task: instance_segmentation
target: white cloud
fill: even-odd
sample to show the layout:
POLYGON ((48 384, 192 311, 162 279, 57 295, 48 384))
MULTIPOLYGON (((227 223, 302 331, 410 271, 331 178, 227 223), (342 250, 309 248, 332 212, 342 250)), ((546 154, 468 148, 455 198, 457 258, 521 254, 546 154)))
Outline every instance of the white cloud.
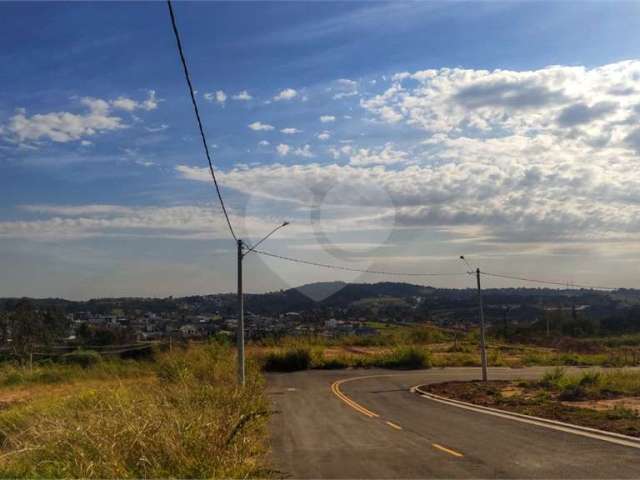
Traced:
POLYGON ((155 133, 163 131, 169 128, 169 125, 165 124, 162 124, 156 127, 145 127, 145 128, 148 132, 155 133))
POLYGON ((23 205, 19 207, 21 210, 33 213, 47 214, 72 217, 76 216, 91 215, 93 216, 109 214, 121 214, 128 213, 132 211, 130 207, 106 204, 70 205, 57 205, 35 204, 23 205))
POLYGON ((155 90, 149 90, 148 93, 148 97, 144 102, 143 100, 142 107, 143 109, 148 111, 157 109, 158 105, 158 103, 163 100, 161 100, 156 97, 156 94, 155 90))
MULTIPOLYGON (((198 239, 206 240, 211 239, 227 238, 228 232, 224 218, 219 208, 211 206, 179 206, 159 207, 108 205, 26 205, 19 207, 23 210, 44 217, 36 220, 0 221, 0 238, 19 238, 46 241, 73 240, 100 237, 143 237, 193 240, 198 239)), ((235 223, 236 228, 245 233, 245 229, 252 232, 265 231, 272 227, 268 220, 248 215, 235 223)))
POLYGON ((147 167, 153 166, 156 165, 155 162, 147 160, 136 160, 135 163, 142 166, 147 167))
POLYGON ((276 146, 276 150, 279 156, 286 156, 290 152, 291 148, 289 145, 285 144, 280 144, 276 146))
POLYGON ((59 143, 64 143, 105 132, 125 128, 121 118, 110 113, 109 104, 104 100, 89 98, 85 98, 80 101, 90 109, 87 113, 77 114, 66 112, 55 112, 44 114, 27 115, 25 110, 20 110, 10 118, 8 125, 3 130, 10 138, 14 138, 21 143, 27 141, 36 141, 44 138, 59 143))
POLYGON ((249 94, 247 90, 244 90, 232 96, 233 101, 234 100, 243 101, 248 101, 252 99, 253 97, 249 94))
POLYGON ((409 154, 403 151, 397 150, 391 143, 387 143, 381 148, 374 149, 362 148, 355 151, 351 154, 350 164, 354 166, 383 165, 389 165, 403 163, 407 163, 409 160, 409 154))
POLYGON ((299 133, 302 131, 296 128, 284 128, 280 130, 282 134, 291 135, 299 133))
POLYGON ((157 98, 155 90, 149 90, 147 99, 140 101, 127 97, 121 96, 109 102, 113 108, 120 109, 131 112, 139 109, 149 111, 157 109, 160 100, 157 98))
POLYGON ((290 100, 298 96, 300 94, 294 89, 290 88, 286 88, 278 93, 277 95, 273 97, 273 100, 276 101, 290 100))
POLYGON ((138 104, 135 100, 128 98, 124 97, 120 97, 112 102, 113 107, 128 111, 133 111, 137 108, 138 104))
POLYGON ((332 115, 322 115, 321 117, 320 115, 320 120, 322 123, 326 123, 333 122, 336 120, 336 117, 332 115))
POLYGON ((255 131, 271 131, 275 128, 271 125, 263 123, 259 121, 257 121, 248 125, 248 128, 255 131))
POLYGON ((337 92, 333 95, 333 99, 341 99, 347 97, 358 95, 358 82, 353 80, 347 79, 340 79, 336 81, 336 86, 333 90, 337 92))
POLYGON ((329 140, 331 136, 330 132, 325 130, 317 134, 316 137, 320 140, 324 141, 329 140))
POLYGON ((261 146, 269 146, 270 144, 270 142, 266 140, 261 140, 261 141, 257 143, 261 146))
POLYGON ((534 136, 544 133, 556 136, 562 142, 570 136, 588 146, 605 143, 623 147, 623 140, 629 130, 629 122, 639 115, 633 109, 640 101, 640 91, 634 87, 640 74, 640 61, 626 61, 594 68, 555 66, 529 71, 451 69, 427 70, 396 75, 392 84, 384 93, 361 101, 362 106, 381 121, 389 123, 403 122, 428 132, 467 136, 472 134, 496 137, 512 134, 534 136), (402 81, 409 78, 418 83, 413 88, 406 88, 402 81))
MULTIPOLYGON (((511 243, 513 252, 526 247, 587 242, 627 243, 640 239, 640 111, 640 89, 636 86, 640 73, 640 62, 629 61, 593 68, 555 66, 526 72, 451 69, 429 70, 398 76, 384 93, 362 101, 362 105, 376 120, 416 129, 412 135, 423 135, 423 141, 406 151, 391 143, 360 148, 348 144, 328 146, 326 153, 335 160, 349 159, 348 165, 318 163, 291 165, 261 165, 241 171, 221 172, 221 181, 228 187, 267 198, 311 204, 314 196, 337 188, 345 195, 333 201, 344 206, 356 205, 349 192, 370 192, 371 206, 377 206, 379 190, 371 190, 373 185, 386 191, 394 206, 391 210, 380 203, 380 215, 395 217, 398 227, 435 228, 458 237, 492 245, 511 243)), ((287 146, 287 155, 294 156, 298 148, 287 146)), ((300 152, 312 152, 300 146, 300 152)))
POLYGON ((301 147, 296 148, 293 152, 294 155, 302 157, 310 158, 316 156, 311 152, 310 145, 306 144, 301 147))
POLYGON ((310 145, 305 144, 301 147, 294 148, 287 144, 280 144, 276 146, 276 152, 281 156, 286 156, 290 154, 296 156, 310 158, 315 155, 311 152, 310 145))
POLYGON ((156 98, 155 91, 150 90, 146 100, 139 101, 124 97, 120 97, 114 100, 107 100, 90 97, 84 97, 80 99, 80 104, 88 110, 84 113, 56 112, 28 116, 25 109, 17 109, 6 125, 0 127, 0 134, 8 140, 29 147, 24 142, 33 142, 44 139, 59 143, 81 140, 87 137, 128 127, 121 118, 114 113, 113 109, 124 110, 130 112, 137 110, 151 110, 156 109, 160 100, 156 98))
POLYGON ((219 90, 215 92, 208 92, 203 94, 203 96, 207 101, 212 102, 214 101, 219 104, 223 106, 224 106, 227 99, 227 95, 226 94, 223 90, 219 90))

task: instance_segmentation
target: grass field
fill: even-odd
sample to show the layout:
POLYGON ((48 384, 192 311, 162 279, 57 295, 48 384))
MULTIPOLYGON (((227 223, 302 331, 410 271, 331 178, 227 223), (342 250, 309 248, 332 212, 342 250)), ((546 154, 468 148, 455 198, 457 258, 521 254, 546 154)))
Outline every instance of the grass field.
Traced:
MULTIPOLYGON (((267 370, 299 370, 311 368, 335 368, 392 366, 396 368, 411 368, 410 365, 439 367, 454 366, 480 366, 478 334, 475 330, 465 333, 440 328, 430 325, 415 325, 405 326, 385 324, 378 322, 368 322, 368 326, 379 328, 379 334, 361 336, 349 335, 330 338, 317 336, 297 337, 286 337, 255 342, 250 346, 250 351, 267 370), (391 357, 398 356, 401 349, 419 352, 425 362, 391 361, 391 357)), ((619 367, 640 365, 640 350, 636 347, 639 337, 632 335, 625 336, 579 339, 560 338, 555 346, 548 346, 507 343, 502 339, 488 338, 487 358, 490 366, 518 368, 530 366, 592 366, 619 367)))
POLYGON ((157 354, 151 361, 101 362, 86 368, 67 365, 34 366, 33 371, 25 367, 5 365, 0 371, 0 459, 0 475, 4 478, 159 478, 264 477, 270 475, 265 462, 268 407, 262 379, 255 364, 249 363, 246 389, 235 387, 235 356, 229 347, 210 345, 157 354))

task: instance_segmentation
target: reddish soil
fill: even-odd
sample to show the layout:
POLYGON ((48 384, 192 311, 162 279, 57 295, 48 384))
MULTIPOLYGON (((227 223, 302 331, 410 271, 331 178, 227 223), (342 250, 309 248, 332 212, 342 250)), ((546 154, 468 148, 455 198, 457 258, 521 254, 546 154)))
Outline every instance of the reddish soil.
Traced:
POLYGON ((484 384, 479 381, 463 382, 458 381, 427 385, 426 390, 437 395, 476 404, 515 412, 633 436, 640 437, 640 416, 634 408, 640 404, 638 397, 620 397, 577 402, 566 402, 558 399, 558 393, 544 389, 534 382, 526 383, 503 381, 491 381, 484 384))

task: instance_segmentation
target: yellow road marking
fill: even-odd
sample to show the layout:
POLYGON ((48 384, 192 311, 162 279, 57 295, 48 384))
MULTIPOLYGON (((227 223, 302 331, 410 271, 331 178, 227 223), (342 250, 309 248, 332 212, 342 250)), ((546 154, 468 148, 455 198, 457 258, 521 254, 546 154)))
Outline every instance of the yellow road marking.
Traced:
POLYGON ((331 389, 334 394, 353 409, 371 418, 375 418, 379 417, 379 415, 367 409, 361 405, 354 401, 348 397, 340 390, 339 386, 344 382, 348 380, 354 380, 352 379, 346 379, 334 382, 331 386, 331 389))
POLYGON ((434 443, 431 445, 435 448, 450 454, 457 457, 462 457, 465 456, 461 453, 438 444, 434 443))
POLYGON ((390 421, 386 421, 386 424, 390 426, 395 429, 400 430, 402 430, 402 427, 390 421))
MULTIPOLYGON (((395 375, 373 375, 371 376, 364 376, 345 379, 333 382, 331 386, 332 392, 341 400, 349 406, 360 413, 361 413, 370 418, 377 418, 380 416, 356 402, 346 395, 340 390, 340 385, 347 382, 361 379, 392 376, 397 376, 395 375)), ((456 457, 462 457, 465 456, 461 453, 432 442, 433 447, 456 457)), ((402 427, 390 421, 385 421, 386 424, 395 429, 399 430, 403 430, 402 427)))

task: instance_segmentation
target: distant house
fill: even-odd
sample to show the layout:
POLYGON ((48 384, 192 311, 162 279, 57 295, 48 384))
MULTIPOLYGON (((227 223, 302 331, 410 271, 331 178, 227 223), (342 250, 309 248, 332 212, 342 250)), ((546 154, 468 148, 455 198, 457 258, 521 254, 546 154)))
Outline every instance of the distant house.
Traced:
POLYGON ((192 337, 190 336, 195 336, 199 335, 200 331, 199 328, 192 324, 185 324, 180 327, 179 330, 183 336, 192 337))

